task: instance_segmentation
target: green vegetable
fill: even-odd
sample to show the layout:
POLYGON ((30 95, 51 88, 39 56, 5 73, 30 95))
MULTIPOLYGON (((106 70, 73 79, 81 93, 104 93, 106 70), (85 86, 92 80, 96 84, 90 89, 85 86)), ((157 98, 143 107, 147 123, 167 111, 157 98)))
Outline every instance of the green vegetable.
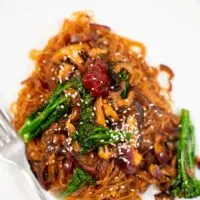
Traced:
POLYGON ((80 188, 86 185, 93 184, 95 184, 95 180, 87 173, 81 169, 80 168, 76 168, 73 173, 73 175, 68 185, 68 187, 65 191, 60 194, 62 197, 66 197, 68 196, 80 188))
POLYGON ((189 112, 188 110, 182 109, 180 123, 180 139, 178 147, 177 155, 178 163, 178 173, 175 179, 172 184, 171 191, 174 196, 182 197, 187 198, 193 198, 199 196, 200 196, 200 181, 195 178, 194 174, 194 170, 195 164, 194 166, 195 154, 195 145, 194 128, 191 122, 189 112))
POLYGON ((119 85, 121 81, 124 81, 125 83, 125 87, 121 93, 121 95, 122 99, 123 99, 127 98, 129 90, 130 85, 129 84, 129 76, 127 70, 124 69, 120 71, 121 72, 117 74, 113 72, 113 67, 118 63, 122 63, 119 61, 115 61, 117 62, 113 62, 109 63, 109 70, 110 76, 112 81, 111 82, 115 84, 113 85, 119 85))
POLYGON ((77 130, 73 137, 74 140, 77 140, 81 148, 81 153, 86 153, 92 149, 94 149, 107 144, 116 143, 114 144, 121 142, 125 140, 129 140, 130 138, 130 133, 123 132, 119 131, 116 131, 96 125, 94 120, 93 105, 93 99, 91 95, 86 93, 83 96, 83 98, 82 109, 80 122, 77 128, 77 130))
POLYGON ((109 144, 115 144, 121 142, 130 140, 131 136, 131 134, 127 132, 115 131, 114 131, 110 129, 99 126, 91 125, 90 126, 84 125, 86 126, 84 130, 85 130, 89 131, 85 134, 81 131, 75 133, 74 138, 75 139, 78 141, 81 147, 81 153, 86 153, 92 149, 99 148, 97 147, 103 146, 109 144))
POLYGON ((127 79, 125 82, 125 87, 123 91, 122 90, 121 95, 122 99, 123 99, 127 98, 129 90, 129 82, 127 79))
POLYGON ((67 113, 70 107, 70 97, 65 95, 64 92, 68 88, 72 87, 80 91, 80 92, 84 92, 83 91, 82 83, 80 77, 72 77, 68 82, 61 84, 59 84, 55 90, 46 104, 45 104, 40 108, 31 114, 26 120, 24 124, 19 131, 19 133, 22 139, 26 142, 34 138, 42 132, 47 128, 55 121, 56 121, 65 114, 67 113))
POLYGON ((123 91, 121 92, 121 96, 123 99, 127 98, 129 89, 129 79, 128 72, 126 70, 122 70, 118 75, 119 82, 120 81, 125 81, 125 87, 123 91))

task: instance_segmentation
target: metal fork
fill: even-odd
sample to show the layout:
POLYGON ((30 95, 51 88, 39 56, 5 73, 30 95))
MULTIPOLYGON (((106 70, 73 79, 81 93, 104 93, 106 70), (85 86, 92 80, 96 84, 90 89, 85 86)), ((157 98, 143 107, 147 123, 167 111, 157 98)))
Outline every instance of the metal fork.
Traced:
POLYGON ((0 158, 9 163, 18 167, 29 183, 35 190, 41 200, 47 200, 47 198, 43 190, 36 179, 32 172, 31 173, 30 167, 25 155, 25 146, 23 142, 18 136, 11 124, 11 118, 4 110, 0 109, 0 158))

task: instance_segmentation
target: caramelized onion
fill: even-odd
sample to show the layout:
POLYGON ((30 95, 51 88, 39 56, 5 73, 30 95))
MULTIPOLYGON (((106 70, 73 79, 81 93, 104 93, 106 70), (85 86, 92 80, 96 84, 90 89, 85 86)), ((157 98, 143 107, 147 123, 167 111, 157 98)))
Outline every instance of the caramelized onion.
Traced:
POLYGON ((130 174, 135 174, 142 160, 142 157, 135 149, 131 148, 122 148, 119 152, 119 156, 118 160, 119 166, 123 169, 125 173, 130 174))
POLYGON ((163 193, 156 194, 155 197, 156 200, 174 200, 173 196, 169 194, 163 192, 163 193))

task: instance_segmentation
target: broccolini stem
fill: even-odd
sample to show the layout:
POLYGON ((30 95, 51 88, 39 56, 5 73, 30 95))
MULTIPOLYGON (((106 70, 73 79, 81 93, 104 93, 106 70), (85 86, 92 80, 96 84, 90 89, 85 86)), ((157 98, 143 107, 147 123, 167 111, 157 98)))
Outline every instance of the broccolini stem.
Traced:
POLYGON ((48 117, 46 121, 44 121, 44 123, 40 125, 40 126, 36 131, 31 134, 29 134, 27 139, 25 137, 24 140, 30 140, 31 140, 36 137, 45 130, 54 122, 56 121, 65 114, 68 113, 69 107, 69 103, 67 103, 64 107, 60 107, 56 108, 56 110, 48 117))
POLYGON ((45 130, 53 121, 53 119, 57 119, 58 118, 54 116, 55 114, 53 116, 49 122, 45 120, 48 120, 48 117, 52 115, 56 109, 63 105, 64 107, 64 105, 68 107, 69 101, 69 97, 62 96, 64 97, 61 97, 57 100, 50 106, 48 105, 43 111, 43 112, 37 114, 37 117, 31 121, 28 119, 19 131, 20 136, 21 136, 24 141, 28 141, 41 132, 41 130, 45 130))
POLYGON ((189 119, 189 112, 187 110, 183 109, 182 108, 182 112, 180 121, 181 125, 180 132, 180 139, 178 149, 178 170, 183 178, 183 180, 187 179, 187 177, 185 171, 186 171, 185 166, 185 153, 184 148, 185 150, 186 143, 188 132, 190 122, 189 119))
POLYGON ((199 196, 200 196, 200 181, 195 178, 194 171, 195 148, 195 146, 194 128, 190 120, 190 118, 189 111, 185 109, 182 109, 180 123, 181 127, 180 128, 180 136, 177 154, 178 164, 178 173, 175 179, 172 184, 171 190, 174 196, 182 197, 187 198, 193 198, 199 196))

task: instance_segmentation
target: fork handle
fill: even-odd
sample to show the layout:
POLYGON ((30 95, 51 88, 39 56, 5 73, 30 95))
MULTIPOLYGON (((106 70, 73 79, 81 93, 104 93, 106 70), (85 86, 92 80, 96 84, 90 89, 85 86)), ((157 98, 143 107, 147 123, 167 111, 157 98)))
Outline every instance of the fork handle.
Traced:
POLYGON ((0 159, 12 165, 13 165, 19 169, 20 169, 20 170, 26 179, 29 183, 35 190, 35 191, 38 195, 41 200, 48 200, 46 196, 44 191, 41 188, 41 187, 38 182, 36 178, 33 174, 30 168, 28 167, 24 169, 24 168, 17 164, 17 163, 10 160, 8 160, 2 157, 0 157, 0 159))
POLYGON ((21 169, 22 171, 22 172, 27 180, 32 186, 33 188, 34 186, 35 190, 40 198, 42 200, 47 200, 47 198, 41 188, 36 178, 33 174, 34 173, 30 172, 30 169, 24 170, 25 169, 21 169))

